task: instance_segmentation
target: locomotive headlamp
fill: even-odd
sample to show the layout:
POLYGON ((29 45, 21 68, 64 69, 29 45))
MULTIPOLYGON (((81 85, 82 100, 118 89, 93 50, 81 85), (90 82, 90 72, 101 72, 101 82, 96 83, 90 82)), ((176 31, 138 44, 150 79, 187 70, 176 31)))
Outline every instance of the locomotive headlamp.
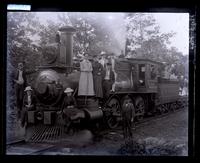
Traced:
POLYGON ((37 111, 36 118, 37 120, 41 121, 43 118, 43 114, 40 110, 38 113, 37 111))
POLYGON ((46 94, 45 93, 47 90, 47 84, 42 82, 38 83, 37 89, 38 93, 42 94, 46 94))

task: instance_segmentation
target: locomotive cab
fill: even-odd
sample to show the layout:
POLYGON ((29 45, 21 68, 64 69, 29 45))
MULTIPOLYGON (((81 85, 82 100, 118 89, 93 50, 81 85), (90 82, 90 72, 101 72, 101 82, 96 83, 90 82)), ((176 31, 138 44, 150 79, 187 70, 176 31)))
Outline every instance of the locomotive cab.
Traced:
POLYGON ((116 81, 116 86, 117 90, 125 90, 127 86, 129 92, 131 87, 131 91, 143 92, 150 93, 156 93, 157 91, 157 86, 159 74, 158 75, 158 70, 160 67, 161 63, 145 59, 141 59, 131 58, 129 59, 124 59, 117 62, 116 63, 120 62, 121 65, 119 66, 116 65, 116 72, 117 76, 116 81), (121 67, 123 62, 123 67, 126 67, 126 69, 123 69, 121 67), (126 80, 127 84, 125 85, 122 84, 126 82, 122 80, 126 80), (125 70, 127 71, 126 78, 125 77, 125 71, 123 70, 125 70), (127 82, 128 80, 129 82, 129 83, 127 82))

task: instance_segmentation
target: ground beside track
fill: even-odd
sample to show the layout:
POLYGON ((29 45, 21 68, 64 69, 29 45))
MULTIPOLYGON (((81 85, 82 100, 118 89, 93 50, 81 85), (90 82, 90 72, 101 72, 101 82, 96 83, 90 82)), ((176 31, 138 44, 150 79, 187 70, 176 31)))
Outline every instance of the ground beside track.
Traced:
MULTIPOLYGON (((123 135, 122 130, 118 129, 119 130, 107 131, 101 132, 101 134, 97 136, 93 137, 88 131, 83 131, 79 136, 73 137, 70 141, 63 143, 54 145, 48 144, 27 144, 7 146, 7 154, 19 154, 48 155, 116 155, 118 150, 124 143, 123 135)), ((145 122, 133 128, 134 140, 139 141, 149 140, 152 141, 166 141, 176 146, 183 146, 183 151, 180 155, 187 155, 188 147, 188 108, 183 109, 178 111, 162 117, 153 119, 145 122)))

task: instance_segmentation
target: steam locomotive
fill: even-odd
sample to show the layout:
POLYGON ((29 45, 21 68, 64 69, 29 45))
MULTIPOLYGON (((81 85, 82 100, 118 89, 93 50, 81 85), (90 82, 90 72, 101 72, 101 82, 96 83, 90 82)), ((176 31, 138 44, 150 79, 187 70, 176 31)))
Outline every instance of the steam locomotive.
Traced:
POLYGON ((122 118, 121 115, 121 107, 125 101, 125 96, 129 98, 129 100, 132 104, 135 114, 134 121, 139 121, 149 114, 161 113, 181 107, 183 103, 183 99, 179 94, 179 85, 178 81, 171 80, 162 78, 162 63, 145 59, 132 59, 120 58, 115 60, 114 67, 114 71, 116 75, 115 88, 115 92, 111 92, 105 103, 101 104, 94 98, 88 97, 86 100, 78 96, 78 86, 80 74, 79 67, 73 65, 73 34, 77 31, 72 27, 63 27, 59 29, 60 33, 60 40, 57 44, 59 53, 56 52, 50 55, 46 55, 45 62, 42 66, 38 66, 39 71, 37 72, 33 87, 37 98, 36 110, 27 111, 28 115, 27 126, 26 130, 27 136, 27 140, 31 140, 37 132, 41 131, 41 126, 46 129, 43 133, 42 137, 49 131, 61 132, 61 130, 56 130, 56 127, 63 126, 65 122, 60 114, 59 116, 61 106, 63 99, 63 92, 68 87, 74 89, 73 95, 77 100, 79 110, 85 117, 78 120, 77 123, 94 124, 104 121, 109 128, 113 129, 119 126, 122 118), (50 125, 51 129, 47 129, 50 125))

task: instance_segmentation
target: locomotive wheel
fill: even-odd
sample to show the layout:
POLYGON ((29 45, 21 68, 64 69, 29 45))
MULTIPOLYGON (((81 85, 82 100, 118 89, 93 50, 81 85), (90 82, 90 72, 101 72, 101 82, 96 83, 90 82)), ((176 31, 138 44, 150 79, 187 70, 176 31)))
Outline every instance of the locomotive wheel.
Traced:
POLYGON ((163 106, 160 105, 156 106, 156 113, 159 115, 163 114, 162 113, 162 107, 163 106))
POLYGON ((135 111, 136 119, 137 121, 141 121, 143 119, 145 111, 145 103, 142 97, 139 96, 135 98, 135 111))
POLYGON ((178 108, 183 109, 184 107, 184 101, 178 101, 178 108))
POLYGON ((165 104, 163 104, 162 107, 162 114, 167 113, 169 112, 169 108, 167 103, 165 104))
POLYGON ((174 103, 169 103, 169 109, 170 111, 174 111, 176 108, 176 104, 174 103))
POLYGON ((114 128, 118 127, 119 123, 118 116, 122 114, 119 113, 121 112, 121 108, 119 100, 115 99, 117 98, 112 98, 107 105, 109 109, 109 113, 110 113, 107 118, 107 124, 110 129, 114 129, 114 128))
POLYGON ((175 103, 175 108, 177 111, 180 107, 179 106, 179 102, 177 100, 175 103))
POLYGON ((175 102, 174 103, 174 110, 172 111, 179 109, 179 106, 177 101, 175 102))

